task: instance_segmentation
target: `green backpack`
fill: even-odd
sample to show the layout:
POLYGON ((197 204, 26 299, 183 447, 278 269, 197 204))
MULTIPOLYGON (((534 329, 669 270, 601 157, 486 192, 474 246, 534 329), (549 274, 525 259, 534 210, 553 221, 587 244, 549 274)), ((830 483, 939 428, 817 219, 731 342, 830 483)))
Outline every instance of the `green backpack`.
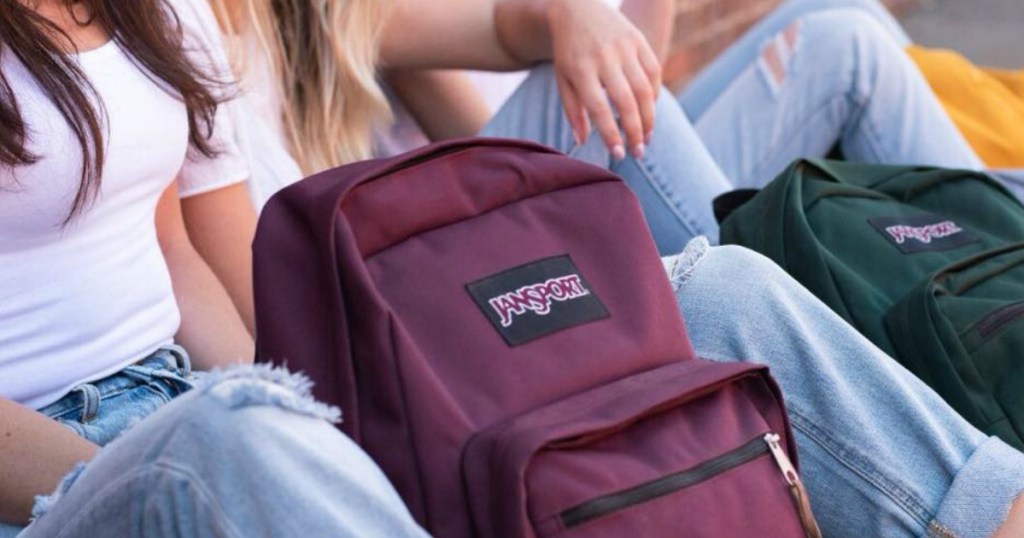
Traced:
POLYGON ((716 212, 723 213, 723 205, 737 205, 722 222, 721 242, 743 245, 768 256, 888 354, 926 382, 976 427, 1024 451, 1024 206, 1004 188, 982 173, 934 168, 867 165, 821 160, 797 161, 760 192, 744 196, 733 192, 716 201, 716 212))

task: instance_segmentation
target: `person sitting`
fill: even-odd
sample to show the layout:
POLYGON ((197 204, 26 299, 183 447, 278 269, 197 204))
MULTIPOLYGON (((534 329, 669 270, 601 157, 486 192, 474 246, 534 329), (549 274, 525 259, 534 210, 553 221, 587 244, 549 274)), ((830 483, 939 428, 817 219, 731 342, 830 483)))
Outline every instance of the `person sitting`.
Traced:
POLYGON ((0 536, 39 537, 66 536, 424 536, 374 462, 332 426, 339 413, 309 399, 307 381, 279 370, 252 367, 253 341, 224 287, 191 245, 178 198, 244 192, 248 165, 238 154, 218 106, 222 88, 202 67, 204 58, 188 53, 199 45, 180 42, 177 18, 190 25, 190 9, 184 1, 50 0, 0 0, 0 536), (236 367, 205 376, 201 371, 231 365, 236 367))
MULTIPOLYGON (((583 146, 577 143, 579 120, 569 121, 562 111, 558 63, 536 68, 480 131, 482 135, 531 139, 610 168, 619 173, 638 194, 662 254, 676 253, 689 238, 704 234, 715 244, 719 230, 711 209, 713 198, 735 188, 760 188, 769 182, 797 157, 824 157, 837 148, 847 160, 884 164, 921 164, 969 169, 983 168, 980 160, 947 115, 921 73, 902 51, 907 39, 883 6, 869 1, 789 0, 772 12, 697 76, 678 97, 663 91, 655 105, 656 135, 643 148, 643 155, 612 159, 614 151, 603 151, 601 139, 609 136, 607 127, 583 146), (708 174, 669 173, 693 167, 716 170, 708 174)), ((402 58, 383 58, 383 64, 398 96, 424 125, 431 125, 438 109, 447 111, 440 119, 480 116, 459 103, 476 103, 471 89, 444 101, 416 99, 430 87, 428 76, 414 71, 419 68, 454 66, 455 62, 404 64, 402 58)), ((622 7, 640 22, 653 50, 666 50, 668 34, 661 23, 671 19, 672 2, 630 2, 622 7)))
MULTIPOLYGON (((678 301, 699 355, 718 361, 737 357, 770 365, 787 396, 804 465, 804 474, 825 533, 831 536, 895 535, 918 536, 931 532, 983 536, 998 529, 1012 534, 1024 509, 1016 500, 1024 486, 1020 453, 968 425, 927 387, 870 343, 765 258, 738 247, 713 247, 697 238, 668 261, 678 301)), ((442 2, 438 4, 399 4, 389 16, 379 2, 353 1, 335 4, 325 13, 306 8, 273 15, 260 0, 253 0, 249 10, 215 2, 234 52, 245 51, 242 86, 259 95, 276 93, 279 99, 238 103, 250 118, 284 118, 277 134, 284 142, 272 147, 255 146, 254 164, 269 153, 283 157, 295 146, 292 182, 303 172, 317 172, 321 162, 333 166, 371 155, 374 122, 344 122, 344 108, 328 109, 326 100, 312 103, 287 97, 301 91, 339 94, 382 118, 387 116, 384 95, 369 74, 377 67, 373 35, 381 35, 380 62, 388 66, 481 68, 525 67, 529 60, 551 60, 553 42, 568 38, 559 32, 581 32, 590 36, 629 36, 630 46, 622 45, 622 66, 633 61, 647 42, 614 12, 596 13, 605 8, 600 2, 553 2, 549 5, 588 11, 591 17, 573 18, 577 22, 562 28, 561 19, 528 21, 533 3, 510 1, 495 6, 477 2, 442 2), (537 56, 510 57, 498 38, 505 23, 536 24, 536 32, 508 32, 533 41, 537 56), (341 70, 330 77, 314 77, 288 67, 315 60, 341 70), (325 32, 301 43, 289 42, 292 28, 321 28, 325 32), (423 43, 444 42, 409 53, 404 36, 417 36, 423 43), (365 141, 339 152, 324 145, 350 139, 365 141), (345 130, 345 138, 325 128, 323 117, 342 118, 331 126, 345 130), (360 51, 361 63, 337 51, 360 51), (442 31, 454 26, 465 30, 458 37, 442 31), (269 48, 244 43, 263 37, 269 48), (356 26, 334 27, 330 21, 345 21, 356 26), (344 15, 375 13, 375 18, 344 15), (347 39, 365 40, 350 46, 347 39), (338 81, 347 81, 344 93, 338 81)), ((724 175, 709 157, 671 97, 655 99, 650 95, 651 110, 676 110, 667 121, 657 115, 649 146, 662 136, 676 143, 692 144, 678 151, 698 157, 659 163, 664 177, 684 176, 695 183, 724 175), (671 125, 683 125, 683 132, 671 132, 671 125)), ((527 101, 540 106, 559 102, 555 89, 548 84, 548 94, 540 91, 519 97, 522 115, 531 115, 527 101)), ((603 141, 593 137, 578 154, 593 152, 605 166, 619 167, 603 141)), ((552 84, 560 68, 557 60, 531 77, 552 84)), ((573 137, 568 121, 550 122, 566 140, 573 137)), ((640 169, 652 153, 648 151, 631 166, 640 169)), ((543 110, 560 118, 561 110, 552 105, 543 110)), ((594 108, 612 110, 608 102, 594 108)))

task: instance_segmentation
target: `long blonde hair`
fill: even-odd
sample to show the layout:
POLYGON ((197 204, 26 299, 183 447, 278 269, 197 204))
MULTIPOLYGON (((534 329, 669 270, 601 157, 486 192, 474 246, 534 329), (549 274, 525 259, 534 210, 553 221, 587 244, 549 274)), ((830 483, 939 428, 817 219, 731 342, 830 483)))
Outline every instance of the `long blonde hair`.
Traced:
MULTIPOLYGON (((309 174, 346 163, 371 158, 373 149, 373 132, 391 119, 391 111, 377 79, 377 65, 380 33, 394 0, 245 0, 238 5, 240 18, 230 16, 223 0, 212 0, 223 21, 240 20, 244 27, 227 29, 241 32, 255 39, 269 59, 283 100, 282 119, 291 152, 305 173, 309 174)), ((237 49, 233 55, 237 67, 246 64, 237 49)))

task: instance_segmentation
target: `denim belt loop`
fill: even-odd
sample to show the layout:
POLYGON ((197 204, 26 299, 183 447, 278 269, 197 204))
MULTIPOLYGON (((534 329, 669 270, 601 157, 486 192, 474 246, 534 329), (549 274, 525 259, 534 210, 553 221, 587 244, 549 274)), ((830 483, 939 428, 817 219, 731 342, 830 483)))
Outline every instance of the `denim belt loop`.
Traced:
POLYGON ((182 377, 187 378, 191 375, 191 363, 190 358, 186 350, 182 346, 175 344, 169 344, 163 348, 176 359, 177 367, 180 370, 182 377))
POLYGON ((79 392, 82 396, 82 412, 78 422, 85 424, 89 423, 95 420, 98 414, 101 400, 101 396, 97 387, 91 384, 81 384, 72 389, 72 392, 79 392))

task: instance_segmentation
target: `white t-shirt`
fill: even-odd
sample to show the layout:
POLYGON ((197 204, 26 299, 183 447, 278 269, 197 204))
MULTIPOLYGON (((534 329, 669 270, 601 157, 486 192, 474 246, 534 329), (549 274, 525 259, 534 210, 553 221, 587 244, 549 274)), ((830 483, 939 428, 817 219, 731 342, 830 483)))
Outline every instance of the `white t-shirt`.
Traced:
POLYGON ((70 127, 20 61, 7 50, 0 54, 0 66, 11 86, 29 130, 28 148, 41 159, 34 165, 0 168, 0 396, 36 408, 52 403, 80 383, 108 376, 172 341, 180 321, 168 270, 157 241, 154 219, 157 200, 179 172, 187 179, 180 188, 185 196, 243 180, 248 173, 230 137, 213 140, 223 153, 216 159, 185 159, 188 148, 188 120, 185 106, 147 77, 116 44, 112 42, 75 57, 105 106, 104 143, 107 151, 100 190, 95 200, 66 225, 62 225, 78 189, 81 165, 80 149, 70 127))
POLYGON ((219 37, 217 22, 207 0, 168 0, 175 11, 185 32, 185 48, 191 62, 204 72, 225 84, 224 90, 231 99, 219 106, 214 121, 214 130, 211 140, 218 153, 214 158, 207 158, 192 151, 180 172, 179 181, 179 195, 183 198, 205 193, 248 180, 251 171, 249 157, 238 144, 241 135, 233 118, 232 109, 238 101, 234 78, 222 43, 219 37))
MULTIPOLYGON (((301 169, 288 151, 282 123, 282 98, 274 81, 269 59, 259 51, 255 43, 242 44, 249 48, 246 60, 246 72, 236 88, 237 92, 234 98, 222 107, 224 118, 218 118, 219 135, 224 139, 231 139, 240 159, 248 165, 249 193, 258 212, 268 198, 282 188, 301 179, 303 175, 301 169)), ((187 11, 192 20, 185 22, 187 28, 194 31, 194 37, 201 42, 203 49, 210 51, 211 61, 224 80, 232 79, 219 26, 215 17, 206 0, 178 0, 183 5, 177 11, 187 11)), ((216 174, 204 173, 203 178, 216 174)))
POLYGON ((284 187, 302 179, 304 175, 287 148, 282 119, 283 101, 277 86, 273 79, 274 75, 268 59, 257 51, 251 48, 247 58, 247 70, 240 83, 242 95, 228 105, 227 110, 237 132, 236 141, 250 164, 251 174, 249 185, 250 195, 258 212, 270 197, 284 187))

